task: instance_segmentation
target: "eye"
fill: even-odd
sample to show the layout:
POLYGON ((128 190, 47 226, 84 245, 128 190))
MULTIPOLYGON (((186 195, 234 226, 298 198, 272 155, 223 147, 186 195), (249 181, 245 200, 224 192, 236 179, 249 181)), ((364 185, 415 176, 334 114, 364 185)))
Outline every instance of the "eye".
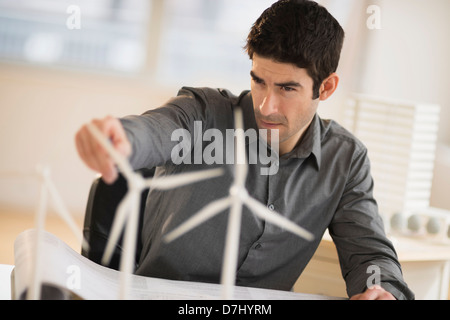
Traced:
POLYGON ((264 81, 261 79, 257 78, 253 78, 253 81, 257 84, 264 84, 264 81))
POLYGON ((282 86, 281 89, 283 91, 287 92, 291 92, 295 91, 295 89, 291 87, 286 86, 282 86))

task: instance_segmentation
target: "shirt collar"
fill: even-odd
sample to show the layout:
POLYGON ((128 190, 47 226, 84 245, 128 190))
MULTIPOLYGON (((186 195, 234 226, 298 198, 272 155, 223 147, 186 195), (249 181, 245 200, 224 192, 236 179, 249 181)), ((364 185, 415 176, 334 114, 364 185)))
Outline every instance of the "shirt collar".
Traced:
POLYGON ((320 117, 316 114, 313 119, 310 125, 306 131, 302 138, 293 150, 289 153, 283 156, 282 158, 290 159, 293 158, 305 159, 313 155, 318 169, 320 169, 321 161, 321 152, 322 130, 321 121, 320 117))

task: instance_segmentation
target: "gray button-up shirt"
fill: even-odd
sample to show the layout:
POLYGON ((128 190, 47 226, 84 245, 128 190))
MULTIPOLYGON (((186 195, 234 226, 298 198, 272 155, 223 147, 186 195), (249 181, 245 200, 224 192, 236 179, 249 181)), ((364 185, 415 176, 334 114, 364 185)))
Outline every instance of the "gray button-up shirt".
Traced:
MULTIPOLYGON (((403 280, 400 265, 391 242, 386 238, 375 200, 372 195, 373 185, 366 148, 350 133, 333 121, 326 121, 316 115, 304 136, 292 152, 281 157, 273 164, 279 166, 276 175, 261 175, 262 163, 250 164, 246 186, 251 196, 275 211, 314 234, 316 240, 309 242, 258 218, 247 207, 243 210, 236 284, 242 286, 248 286, 284 290, 290 290, 314 254, 327 227, 337 247, 343 276, 346 282, 349 296, 364 292, 373 265, 381 271, 381 284, 399 299, 410 299, 414 297, 403 280)), ((199 142, 204 148, 211 144, 202 134, 213 127, 226 135, 226 130, 234 128, 233 109, 240 106, 244 113, 245 128, 257 130, 250 91, 237 97, 227 91, 205 88, 183 88, 178 95, 162 107, 138 116, 131 116, 121 119, 133 147, 133 154, 130 160, 134 168, 157 167, 158 176, 222 167, 226 169, 223 176, 168 191, 151 190, 148 197, 142 233, 143 248, 137 274, 147 276, 180 280, 220 283, 220 279, 228 219, 228 209, 171 243, 164 243, 163 236, 183 223, 212 201, 228 196, 233 180, 233 165, 216 163, 207 164, 194 161, 194 150, 191 155, 192 160, 179 164, 173 162, 173 150, 181 143, 171 135, 178 129, 185 129, 192 134, 192 149, 199 142), (202 124, 200 134, 198 128, 199 120, 202 124)), ((224 159, 229 150, 224 150, 224 159)), ((248 141, 247 146, 255 142, 248 141)))

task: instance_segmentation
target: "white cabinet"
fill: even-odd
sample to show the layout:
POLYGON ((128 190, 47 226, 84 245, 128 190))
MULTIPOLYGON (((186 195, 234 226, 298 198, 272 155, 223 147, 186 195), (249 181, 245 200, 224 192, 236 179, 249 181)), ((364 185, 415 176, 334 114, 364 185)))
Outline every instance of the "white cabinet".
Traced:
MULTIPOLYGON (((393 240, 402 268, 405 280, 410 288, 415 294, 417 300, 446 300, 449 298, 450 270, 450 246, 434 244, 404 237, 406 238, 397 238, 393 240)), ((338 297, 347 297, 345 282, 342 277, 336 249, 332 241, 326 236, 322 241, 315 255, 295 285, 294 291, 313 294, 320 294, 338 297)))

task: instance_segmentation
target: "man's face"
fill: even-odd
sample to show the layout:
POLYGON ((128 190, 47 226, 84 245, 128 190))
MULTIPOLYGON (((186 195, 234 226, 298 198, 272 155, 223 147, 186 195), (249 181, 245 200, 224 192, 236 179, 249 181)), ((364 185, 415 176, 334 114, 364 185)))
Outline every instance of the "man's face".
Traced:
POLYGON ((279 130, 280 155, 288 153, 293 149, 301 138, 303 134, 310 125, 318 107, 319 99, 313 101, 313 80, 307 73, 306 69, 302 69, 290 64, 276 62, 270 59, 264 58, 255 54, 253 57, 253 67, 251 73, 252 79, 251 86, 255 115, 257 123, 259 129, 275 130, 279 130))

